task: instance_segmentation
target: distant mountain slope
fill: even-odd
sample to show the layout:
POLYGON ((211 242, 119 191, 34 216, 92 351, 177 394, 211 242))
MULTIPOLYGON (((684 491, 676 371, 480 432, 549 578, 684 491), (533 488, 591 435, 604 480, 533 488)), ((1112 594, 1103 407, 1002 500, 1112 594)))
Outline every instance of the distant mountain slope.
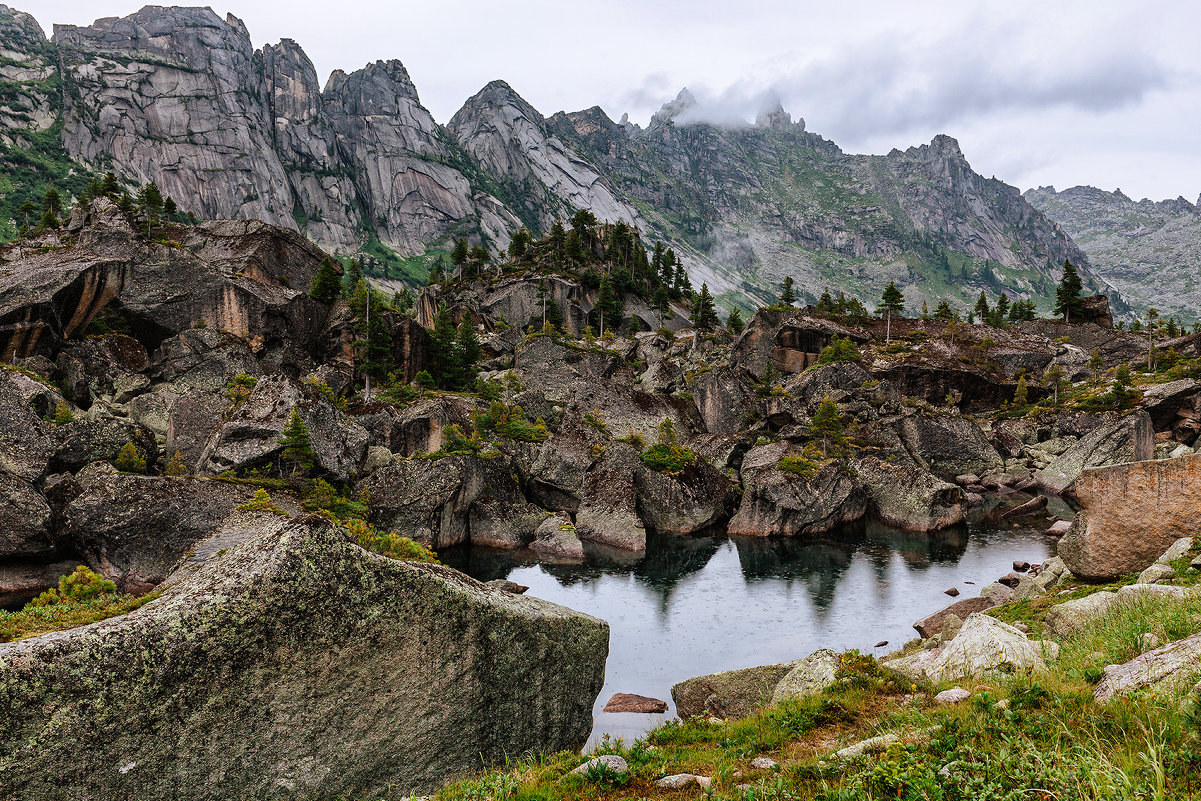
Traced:
POLYGON ((794 277, 801 299, 815 300, 827 287, 875 303, 890 279, 905 289, 910 310, 944 297, 967 309, 981 290, 1037 299, 1045 313, 1064 259, 1078 263, 1087 285, 1097 288, 1086 257, 1058 227, 1028 204, 1012 186, 975 174, 951 137, 881 156, 849 155, 778 108, 752 125, 725 127, 697 122, 694 101, 686 91, 660 111, 646 128, 611 121, 599 108, 546 118, 501 80, 484 87, 443 127, 421 105, 416 88, 400 61, 378 61, 350 74, 335 71, 323 88, 301 46, 288 39, 256 50, 242 21, 204 9, 148 7, 123 19, 105 18, 89 26, 57 26, 49 43, 30 16, 0 6, 0 35, 8 50, 2 69, 9 90, 0 100, 0 161, 9 168, 13 191, 0 200, 0 233, 11 237, 19 224, 13 199, 34 196, 51 183, 78 193, 88 172, 112 170, 133 184, 153 180, 184 209, 209 218, 256 218, 299 230, 334 252, 384 254, 394 271, 389 277, 420 281, 430 258, 442 255, 457 236, 501 250, 520 224, 539 234, 584 207, 603 220, 637 224, 647 238, 664 239, 682 255, 696 282, 707 281, 725 305, 755 306, 774 298, 785 275, 794 277))
POLYGON ((1058 193, 1052 186, 1029 190, 1023 195, 1027 201, 1061 226, 1089 256, 1095 273, 1108 285, 1119 291, 1138 312, 1145 312, 1148 307, 1154 307, 1164 316, 1175 316, 1190 323, 1201 319, 1201 197, 1196 206, 1182 197, 1160 202, 1145 200, 1136 202, 1119 191, 1109 192, 1088 186, 1078 186, 1058 193))

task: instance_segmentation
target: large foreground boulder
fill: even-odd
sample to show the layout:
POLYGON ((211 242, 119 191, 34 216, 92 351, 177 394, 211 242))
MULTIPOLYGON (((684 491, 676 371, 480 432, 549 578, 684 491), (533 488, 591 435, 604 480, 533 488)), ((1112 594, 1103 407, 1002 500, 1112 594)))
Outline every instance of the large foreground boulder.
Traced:
POLYGON ((1046 660, 1058 658, 1059 646, 1052 641, 1032 641, 1016 628, 988 615, 970 614, 960 630, 949 643, 908 656, 886 661, 884 665, 916 679, 926 679, 937 684, 949 680, 970 677, 983 677, 1000 673, 1047 673, 1046 660))
POLYGON ((443 566, 399 562, 362 550, 325 519, 309 516, 234 546, 136 612, 88 626, 0 646, 0 782, 6 797, 48 799, 261 799, 287 797, 374 797, 390 790, 429 792, 452 775, 473 771, 528 751, 549 752, 582 747, 592 726, 592 705, 602 685, 608 638, 608 624, 542 600, 492 589, 443 566))
POLYGON ((1124 573, 1141 571, 1152 563, 1179 538, 1201 534, 1201 521, 1197 514, 1201 499, 1201 455, 1190 455, 1174 459, 1147 461, 1085 470, 1075 483, 1075 492, 1084 509, 1076 518, 1069 532, 1058 544, 1058 553, 1073 574, 1091 580, 1108 580, 1124 573))

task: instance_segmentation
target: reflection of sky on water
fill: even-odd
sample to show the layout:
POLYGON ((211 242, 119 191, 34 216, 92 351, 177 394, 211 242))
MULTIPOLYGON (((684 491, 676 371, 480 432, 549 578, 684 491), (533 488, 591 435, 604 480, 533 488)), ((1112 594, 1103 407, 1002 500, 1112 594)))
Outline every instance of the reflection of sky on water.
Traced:
POLYGON ((602 714, 600 710, 614 692, 632 692, 671 701, 670 685, 690 676, 800 658, 821 647, 873 651, 874 644, 885 639, 894 647, 915 635, 911 623, 951 602, 943 591, 957 585, 963 598, 976 595, 980 587, 1009 571, 1013 560, 1041 561, 1048 553, 1048 540, 1029 530, 960 528, 927 536, 872 526, 856 528, 828 541, 814 542, 775 539, 711 537, 653 537, 644 558, 589 545, 587 565, 538 565, 529 554, 470 549, 443 554, 444 561, 482 580, 506 578, 531 587, 528 593, 608 620, 611 636, 605 686, 596 704, 597 723, 594 735, 610 733, 629 739, 666 718, 662 715, 602 714))

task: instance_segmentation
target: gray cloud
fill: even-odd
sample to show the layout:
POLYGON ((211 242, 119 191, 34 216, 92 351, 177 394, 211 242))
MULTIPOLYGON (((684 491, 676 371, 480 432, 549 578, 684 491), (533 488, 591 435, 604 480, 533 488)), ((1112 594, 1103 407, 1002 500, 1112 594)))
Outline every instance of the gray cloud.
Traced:
POLYGON ((1151 92, 1169 86, 1173 72, 1148 52, 1129 42, 1046 41, 1045 33, 1031 27, 1012 26, 999 30, 972 19, 939 37, 925 41, 893 34, 853 42, 801 64, 779 65, 777 74, 741 79, 718 91, 704 85, 690 87, 698 102, 678 122, 704 121, 730 125, 749 120, 781 98, 788 109, 808 117, 814 128, 841 141, 857 141, 876 136, 951 126, 957 122, 993 114, 1069 108, 1097 114, 1138 104, 1151 92))

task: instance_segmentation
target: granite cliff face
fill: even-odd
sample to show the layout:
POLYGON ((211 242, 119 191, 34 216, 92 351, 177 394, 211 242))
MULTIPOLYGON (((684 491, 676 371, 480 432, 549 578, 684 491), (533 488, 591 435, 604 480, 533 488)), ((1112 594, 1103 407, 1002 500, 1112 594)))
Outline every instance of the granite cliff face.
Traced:
POLYGON ((1062 227, 1089 256, 1096 273, 1106 284, 1122 294, 1138 312, 1154 306, 1164 317, 1173 316, 1191 322, 1198 320, 1197 308, 1201 302, 1201 287, 1197 282, 1197 271, 1201 264, 1201 208, 1182 197, 1158 202, 1145 199, 1136 202, 1119 191, 1109 192, 1089 186, 1078 186, 1057 193, 1053 186, 1029 190, 1023 195, 1029 203, 1062 227))
POLYGON ((965 306, 982 290, 1022 297, 1049 298, 1065 258, 1087 269, 1087 258, 1059 228, 1025 202, 1015 188, 973 172, 954 139, 940 135, 929 144, 880 156, 848 155, 779 108, 760 116, 755 125, 724 127, 694 120, 695 101, 686 89, 654 117, 646 130, 613 122, 599 108, 551 117, 552 130, 598 166, 614 186, 632 198, 657 232, 686 243, 698 270, 713 287, 766 300, 786 274, 795 277, 801 296, 814 301, 825 288, 840 289, 874 303, 890 279, 903 288, 912 309, 944 296, 965 306))
MULTIPOLYGON (((879 156, 847 155, 777 106, 750 125, 707 124, 686 89, 655 116, 645 130, 626 121, 614 122, 599 108, 544 117, 503 81, 490 82, 442 127, 423 106, 402 63, 382 60, 349 74, 335 71, 322 90, 314 67, 297 43, 286 39, 255 51, 245 26, 232 14, 222 19, 207 8, 148 7, 126 18, 104 18, 87 27, 57 26, 49 43, 28 15, 0 9, 0 33, 14 57, 3 69, 18 85, 0 108, 0 147, 49 147, 60 175, 37 175, 38 182, 56 181, 74 195, 83 187, 79 164, 96 171, 112 170, 133 184, 153 180, 185 210, 202 217, 258 219, 297 230, 339 254, 376 250, 376 241, 402 257, 436 255, 458 236, 501 250, 522 223, 538 234, 583 207, 603 221, 625 220, 677 249, 698 283, 706 280, 726 304, 756 305, 772 298, 785 275, 795 278, 801 299, 815 300, 827 287, 874 302, 889 280, 904 288, 912 311, 945 297, 966 309, 981 290, 1047 300, 1065 258, 1081 265, 1087 284, 1099 287, 1082 252, 1012 187, 974 173, 953 139, 942 136, 923 146, 879 156), (20 139, 30 130, 43 132, 36 144, 20 139)), ((1 225, 16 231, 16 206, 0 198, 1 225)), ((425 264, 413 262, 398 277, 421 280, 425 264)))

